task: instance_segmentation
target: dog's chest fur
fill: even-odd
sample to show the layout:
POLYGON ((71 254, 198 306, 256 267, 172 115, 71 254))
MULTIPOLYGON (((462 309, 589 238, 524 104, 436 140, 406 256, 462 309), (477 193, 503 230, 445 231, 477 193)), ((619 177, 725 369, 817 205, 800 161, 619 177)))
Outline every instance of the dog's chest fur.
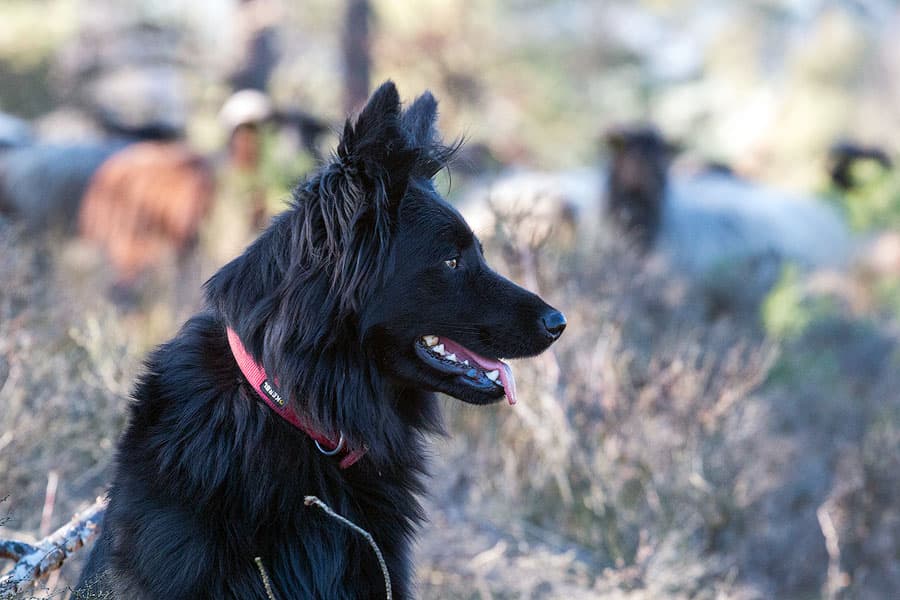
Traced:
MULTIPOLYGON (((136 389, 131 422, 121 442, 118 463, 102 537, 86 578, 109 569, 104 587, 133 598, 265 598, 263 580, 254 559, 260 557, 278 598, 359 598, 384 596, 384 581, 373 550, 362 536, 304 503, 304 496, 314 495, 372 534, 386 557, 396 598, 408 596, 410 572, 408 542, 422 515, 417 499, 424 461, 421 436, 412 420, 404 423, 405 453, 377 466, 369 456, 343 471, 335 460, 319 453, 310 439, 279 418, 255 397, 228 351, 223 324, 210 315, 192 318, 178 336, 151 356, 148 373, 136 389)), ((412 398, 382 398, 387 403, 434 402, 425 394, 412 398)), ((397 420, 408 419, 398 409, 397 420)))

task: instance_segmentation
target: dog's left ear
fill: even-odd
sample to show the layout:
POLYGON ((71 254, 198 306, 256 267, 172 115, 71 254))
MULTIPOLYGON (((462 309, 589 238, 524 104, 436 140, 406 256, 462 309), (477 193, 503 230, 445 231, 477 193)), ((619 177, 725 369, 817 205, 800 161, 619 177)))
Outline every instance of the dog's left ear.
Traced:
POLYGON ((442 144, 436 127, 438 102, 430 92, 426 91, 413 102, 402 115, 402 124, 407 131, 411 141, 418 151, 418 158, 415 169, 415 175, 429 180, 442 168, 447 165, 448 161, 460 146, 460 140, 448 147, 442 144))
POLYGON ((437 135, 435 127, 438 102, 430 92, 426 91, 416 99, 402 115, 402 124, 409 133, 413 145, 418 148, 428 148, 434 141, 437 135))
POLYGON ((416 149, 407 135, 401 122, 401 112, 399 94, 393 82, 387 81, 374 92, 354 123, 347 119, 337 150, 337 157, 346 173, 351 177, 358 178, 364 189, 373 190, 384 189, 389 206, 397 206, 405 193, 417 155, 416 149))

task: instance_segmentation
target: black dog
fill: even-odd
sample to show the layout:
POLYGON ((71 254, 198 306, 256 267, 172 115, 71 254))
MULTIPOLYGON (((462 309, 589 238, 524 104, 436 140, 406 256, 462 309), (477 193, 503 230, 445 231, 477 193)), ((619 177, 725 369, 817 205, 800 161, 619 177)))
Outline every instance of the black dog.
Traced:
POLYGON ((478 405, 516 397, 510 369, 496 357, 526 357, 543 351, 564 331, 562 313, 488 269, 479 243, 458 213, 437 194, 430 180, 454 151, 439 142, 434 127, 437 101, 427 92, 402 113, 396 87, 388 81, 378 89, 353 125, 348 121, 333 161, 296 190, 294 203, 243 254, 219 271, 207 284, 208 310, 190 319, 175 338, 155 351, 137 388, 129 426, 119 445, 117 468, 101 533, 79 585, 127 599, 267 598, 255 557, 260 557, 278 599, 383 597, 385 581, 373 550, 362 536, 303 503, 312 494, 371 533, 383 552, 396 599, 411 596, 410 540, 423 515, 416 496, 423 491, 425 433, 442 431, 435 391, 478 405))

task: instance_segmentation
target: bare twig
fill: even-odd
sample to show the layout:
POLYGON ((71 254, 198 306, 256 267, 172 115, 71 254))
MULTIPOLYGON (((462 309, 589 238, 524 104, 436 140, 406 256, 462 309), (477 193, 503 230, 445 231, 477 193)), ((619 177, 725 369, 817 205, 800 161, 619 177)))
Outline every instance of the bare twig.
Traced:
POLYGON ((266 594, 269 600, 276 600, 273 592, 271 586, 270 580, 267 572, 262 561, 261 557, 255 557, 255 561, 256 563, 265 587, 266 594))
POLYGON ((0 541, 0 548, 7 552, 4 556, 18 561, 12 570, 0 578, 0 597, 10 596, 29 588, 39 579, 60 567, 70 554, 81 547, 96 535, 106 506, 106 500, 101 498, 85 510, 75 515, 71 521, 34 545, 17 542, 0 541))
POLYGON ((318 507, 330 517, 336 520, 360 534, 369 542, 375 553, 382 571, 386 588, 386 596, 387 600, 392 600, 392 590, 389 572, 385 561, 381 551, 371 534, 351 521, 333 511, 331 508, 316 496, 306 496, 304 502, 306 506, 314 505, 318 507))
POLYGON ((819 507, 816 513, 820 528, 826 543, 826 548, 829 558, 826 581, 826 588, 825 592, 827 598, 836 598, 850 583, 849 575, 841 568, 841 555, 839 534, 829 512, 828 501, 819 507))
POLYGON ((744 376, 728 377, 729 384, 719 393, 718 398, 714 405, 702 411, 699 417, 701 423, 707 431, 712 431, 717 423, 737 402, 746 397, 755 389, 762 385, 768 376, 779 355, 779 348, 774 345, 767 344, 755 349, 745 357, 741 357, 740 364, 745 367, 742 372, 744 376))
MULTIPOLYGON (((11 516, 7 514, 3 515, 0 515, 0 527, 4 526, 13 519, 11 516)), ((6 502, 9 497, 8 495, 0 498, 0 503, 6 502)))
MULTIPOLYGON (((41 538, 48 536, 52 522, 56 501, 59 478, 58 472, 51 469, 48 473, 47 484, 39 529, 39 534, 41 538)), ((35 547, 25 543, 14 540, 9 540, 8 545, 17 547, 17 554, 0 552, 0 556, 8 559, 17 561, 27 554, 38 551, 35 547)), ((57 569, 50 572, 44 587, 48 590, 56 589, 61 572, 57 569)), ((0 519, 0 525, 2 525, 2 519, 0 519)))
POLYGON ((35 551, 36 547, 25 542, 14 540, 0 540, 0 559, 14 560, 17 561, 23 557, 35 551))
POLYGON ((45 498, 39 530, 41 536, 46 536, 49 534, 54 510, 59 477, 56 470, 49 470, 45 498))

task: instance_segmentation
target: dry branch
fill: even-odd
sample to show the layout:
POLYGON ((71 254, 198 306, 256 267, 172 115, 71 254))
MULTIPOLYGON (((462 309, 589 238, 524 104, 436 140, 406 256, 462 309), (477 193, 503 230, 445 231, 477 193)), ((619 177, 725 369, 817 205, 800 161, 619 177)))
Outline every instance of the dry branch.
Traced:
POLYGON ((0 559, 12 560, 17 561, 22 557, 35 551, 36 547, 26 542, 15 540, 0 540, 0 559))
POLYGON ((98 533, 99 525, 106 507, 106 500, 99 497, 94 504, 75 515, 73 519, 50 535, 34 545, 15 541, 0 541, 0 556, 17 561, 13 569, 0 578, 0 598, 5 598, 29 588, 38 580, 61 566, 71 553, 80 548, 98 533))
POLYGON ((392 590, 389 571, 382 553, 373 536, 366 530, 357 525, 348 519, 338 514, 329 506, 316 496, 306 496, 304 501, 306 506, 315 506, 319 508, 328 516, 357 532, 365 538, 373 549, 382 571, 383 576, 386 588, 386 600, 392 600, 392 590))
POLYGON ((257 565, 259 571, 264 584, 265 589, 268 600, 276 600, 272 589, 270 579, 262 561, 261 557, 255 557, 255 561, 257 565))

